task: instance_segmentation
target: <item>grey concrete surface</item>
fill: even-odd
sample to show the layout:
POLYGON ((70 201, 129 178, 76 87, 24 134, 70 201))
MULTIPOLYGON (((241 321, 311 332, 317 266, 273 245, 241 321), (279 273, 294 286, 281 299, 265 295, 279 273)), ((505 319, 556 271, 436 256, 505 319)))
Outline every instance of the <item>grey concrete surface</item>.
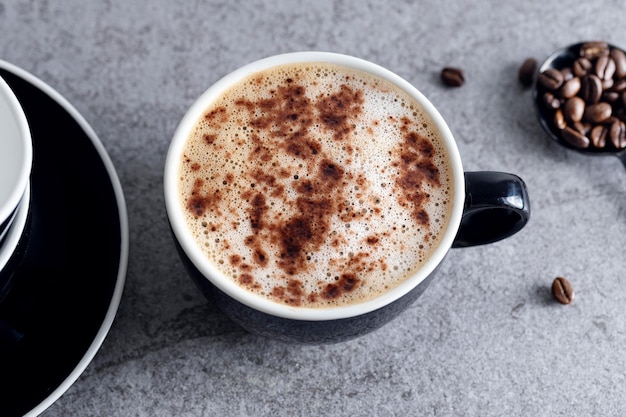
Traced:
POLYGON ((542 59, 558 47, 583 40, 600 39, 626 47, 626 10, 622 1, 480 0, 319 1, 255 0, 56 1, 0 0, 0 57, 36 75, 64 95, 94 128, 115 164, 126 195, 130 225, 131 246, 126 288, 114 325, 92 363, 70 389, 43 414, 47 417, 71 416, 626 416, 626 171, 616 157, 590 158, 558 147, 545 137, 534 117, 530 93, 517 82, 517 70, 526 57, 542 59), (377 332, 343 344, 307 347, 288 345, 252 336, 228 321, 198 293, 182 267, 169 234, 162 195, 162 171, 169 140, 186 109, 212 82, 247 62, 273 54, 300 50, 324 50, 351 54, 385 66, 413 83, 438 107, 456 137, 466 170, 503 170, 521 175, 529 187, 533 212, 529 225, 513 238, 487 246, 452 250, 430 289, 408 311, 377 332), (552 301, 549 286, 558 274, 568 277, 576 289, 576 302, 565 307, 552 301), (444 88, 438 77, 444 65, 464 68, 467 84, 457 89, 444 88))

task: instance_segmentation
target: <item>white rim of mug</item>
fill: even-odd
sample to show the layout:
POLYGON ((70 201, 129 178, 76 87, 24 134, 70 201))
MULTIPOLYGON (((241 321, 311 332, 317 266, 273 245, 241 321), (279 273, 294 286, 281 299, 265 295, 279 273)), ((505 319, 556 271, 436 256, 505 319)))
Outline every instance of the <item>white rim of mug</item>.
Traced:
POLYGON ((261 312, 283 318, 308 321, 326 321, 358 316, 378 309, 390 304, 405 295, 418 285, 436 269, 443 259, 452 245, 461 220, 465 196, 465 181, 460 155, 452 134, 443 118, 431 102, 411 84, 391 71, 371 62, 351 56, 329 52, 312 51, 287 53, 264 58, 246 65, 228 74, 209 87, 191 106, 183 117, 175 132, 167 154, 164 177, 165 204, 169 220, 176 239, 189 259, 202 275, 222 291, 239 302, 261 312), (216 267, 206 256, 197 245, 186 223, 179 199, 177 182, 182 151, 189 134, 210 103, 225 90, 245 77, 260 71, 280 65, 303 62, 332 63, 367 72, 392 82, 416 99, 430 116, 440 132, 448 151, 452 168, 452 180, 454 191, 450 220, 439 244, 427 261, 412 275, 392 289, 377 297, 360 303, 334 307, 315 308, 297 307, 282 304, 253 293, 239 286, 216 267))
POLYGON ((69 389, 92 361, 107 335, 114 321, 121 299, 125 283, 128 264, 129 250, 129 230, 128 217, 124 194, 120 181, 114 166, 103 144, 93 129, 73 105, 52 87, 30 73, 6 61, 0 60, 0 67, 18 76, 44 93, 61 106, 74 120, 81 128, 96 150, 106 170, 115 195, 120 225, 120 256, 115 287, 105 316, 94 338, 82 357, 69 374, 49 395, 23 417, 34 417, 40 415, 69 389))
POLYGON ((18 204, 14 218, 12 222, 9 226, 4 240, 0 246, 0 270, 1 272, 10 259, 17 247, 25 227, 27 221, 30 204, 30 182, 28 182, 21 200, 18 204))
POLYGON ((8 119, 13 122, 6 125, 0 126, 1 130, 8 129, 7 136, 13 136, 10 142, 6 143, 11 149, 0 149, 0 183, 3 183, 0 198, 0 223, 9 218, 16 208, 23 196, 29 180, 32 164, 33 153, 32 148, 31 134, 27 119, 19 101, 6 81, 0 76, 0 98, 8 108, 8 119), (11 167, 9 172, 4 171, 11 167))

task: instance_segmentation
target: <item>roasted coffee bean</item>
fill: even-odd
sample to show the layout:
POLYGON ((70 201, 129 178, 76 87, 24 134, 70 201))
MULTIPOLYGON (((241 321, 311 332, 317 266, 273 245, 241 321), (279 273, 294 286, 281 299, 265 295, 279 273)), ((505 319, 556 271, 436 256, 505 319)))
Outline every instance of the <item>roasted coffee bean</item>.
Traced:
POLYGON ((626 78, 622 79, 618 79, 618 81, 614 83, 612 87, 611 86, 610 91, 618 92, 619 93, 623 91, 626 91, 626 78))
POLYGON ((557 109, 554 115, 554 124, 557 129, 564 129, 567 125, 565 118, 561 109, 557 109))
POLYGON ((560 71, 563 76, 563 78, 564 82, 571 80, 575 76, 572 71, 571 68, 567 67, 560 70, 560 71))
POLYGON ((451 87, 459 87, 463 85, 465 81, 463 72, 460 68, 447 67, 442 70, 441 74, 441 78, 444 84, 451 87))
POLYGON ((555 110, 560 108, 561 107, 561 103, 560 99, 556 98, 553 93, 549 92, 546 92, 543 97, 544 103, 550 108, 555 109, 555 110))
POLYGON ((607 90, 613 87, 614 83, 614 81, 611 77, 610 79, 603 79, 602 81, 602 85, 603 89, 607 90))
POLYGON ((587 74, 592 68, 592 64, 590 60, 586 58, 581 57, 576 60, 573 65, 572 70, 574 75, 580 77, 587 75, 587 74))
POLYGON ((614 145, 616 148, 621 150, 622 149, 626 148, 626 134, 622 134, 619 138, 614 145))
POLYGON ((608 131, 606 126, 600 124, 593 127, 590 132, 589 137, 594 147, 599 148, 604 148, 606 144, 606 139, 608 131))
POLYGON ((608 102, 609 103, 613 103, 620 99, 620 93, 612 91, 606 91, 604 92, 603 92, 601 97, 602 101, 608 102))
POLYGON ((615 72, 615 63, 609 55, 604 55, 597 58, 595 62, 594 69, 594 73, 602 80, 607 80, 612 79, 615 72))
POLYGON ((602 86, 602 82, 598 76, 592 74, 588 74, 583 77, 581 81, 580 95, 586 102, 591 104, 595 103, 599 101, 602 95, 603 90, 602 86))
POLYGON ((558 277, 553 281, 552 288, 552 293, 554 297, 559 303, 564 304, 570 304, 574 299, 574 291, 573 287, 570 282, 566 278, 562 277, 558 277))
POLYGON ((591 131, 592 125, 593 124, 588 123, 578 122, 574 122, 571 126, 577 131, 583 135, 588 136, 589 132, 591 131))
POLYGON ((560 96, 567 99, 576 96, 579 92, 581 88, 581 81, 579 77, 574 77, 565 82, 564 83, 559 90, 560 96))
POLYGON ((615 75, 616 79, 621 79, 626 77, 626 55, 621 49, 613 48, 610 53, 610 55, 614 61, 616 66, 615 75))
POLYGON ((610 104, 602 102, 600 102, 585 107, 583 116, 583 120, 592 123, 599 123, 604 121, 611 117, 612 113, 612 108, 610 104))
POLYGON ((530 87, 534 80, 535 75, 537 68, 537 60, 533 58, 527 58, 523 63, 519 69, 518 74, 518 78, 521 84, 526 87, 530 87))
POLYGON ((568 126, 561 131, 563 139, 568 143, 574 147, 581 149, 588 148, 590 143, 590 139, 573 128, 568 126))
POLYGON ((573 123, 581 121, 583 117, 585 110, 585 103, 583 99, 579 97, 573 97, 564 102, 563 110, 564 116, 568 123, 573 123))
POLYGON ((608 130, 608 134, 611 142, 615 148, 619 149, 623 149, 626 145, 626 124, 622 121, 618 119, 612 122, 608 130))
POLYGON ((590 41, 592 42, 587 42, 582 45, 580 49, 580 56, 591 60, 601 56, 609 54, 609 48, 607 42, 597 41, 590 41))
POLYGON ((556 91, 563 84, 564 80, 563 74, 559 71, 555 69, 548 69, 540 74, 538 78, 539 83, 548 90, 552 91, 556 91))

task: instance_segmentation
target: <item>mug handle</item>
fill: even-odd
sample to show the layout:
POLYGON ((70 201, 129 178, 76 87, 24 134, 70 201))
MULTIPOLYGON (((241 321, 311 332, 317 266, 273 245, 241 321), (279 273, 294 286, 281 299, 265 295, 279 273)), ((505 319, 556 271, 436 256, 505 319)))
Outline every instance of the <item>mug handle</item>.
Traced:
POLYGON ((466 192, 464 209, 460 226, 452 246, 456 248, 467 247, 491 243, 509 237, 523 228, 530 218, 530 204, 526 185, 521 178, 513 174, 491 171, 465 172, 465 184, 466 192))

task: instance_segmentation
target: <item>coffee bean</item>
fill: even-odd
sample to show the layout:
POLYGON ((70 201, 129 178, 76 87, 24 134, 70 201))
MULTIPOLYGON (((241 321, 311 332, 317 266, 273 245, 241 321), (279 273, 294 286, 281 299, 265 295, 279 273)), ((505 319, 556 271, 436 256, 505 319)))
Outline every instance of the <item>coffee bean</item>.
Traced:
POLYGON ((607 80, 612 79, 615 72, 615 62, 607 55, 598 57, 595 63, 594 69, 594 73, 602 80, 607 80))
POLYGON ((608 130, 608 134, 611 142, 616 149, 623 149, 626 145, 626 125, 622 120, 617 119, 612 122, 608 130))
POLYGON ((462 70, 458 68, 447 67, 442 70, 441 74, 441 78, 444 84, 451 87, 459 87, 463 85, 465 80, 464 75, 462 70))
POLYGON ((521 84, 525 87, 530 87, 534 80, 535 75, 537 68, 537 60, 531 57, 526 59, 522 64, 518 71, 518 78, 521 84))
POLYGON ((575 129, 567 125, 562 131, 562 136, 564 140, 572 146, 576 148, 583 149, 588 148, 590 144, 590 140, 586 136, 575 129))
POLYGON ((574 76, 573 71, 568 67, 561 69, 560 71, 563 76, 564 83, 565 82, 570 80, 575 77, 574 76))
POLYGON ((563 83, 564 79, 563 74, 559 71, 555 69, 548 69, 540 74, 538 78, 539 83, 549 90, 554 91, 561 87, 563 83))
POLYGON ((573 65, 572 70, 575 76, 582 77, 586 75, 592 68, 592 64, 590 60, 586 58, 581 57, 576 60, 573 65))
POLYGON ((613 48, 610 53, 610 55, 614 61, 616 66, 615 75, 616 79, 621 79, 626 77, 626 55, 621 49, 613 48))
POLYGON ((561 97, 566 98, 570 98, 575 96, 579 93, 581 86, 581 81, 579 77, 574 77, 565 82, 561 87, 559 91, 561 97))
POLYGON ((564 129, 567 125, 565 118, 561 109, 557 109, 555 113, 554 118, 554 123, 557 129, 564 129))
POLYGON ((580 95, 586 102, 591 104, 596 103, 600 100, 603 91, 601 79, 597 76, 592 74, 588 74, 583 77, 581 81, 580 95))
POLYGON ((583 135, 588 136, 588 135, 591 130, 593 126, 592 124, 588 123, 578 122, 574 122, 571 126, 578 132, 583 135))
POLYGON ((618 79, 618 81, 614 83, 612 87, 611 86, 610 91, 617 92, 619 93, 623 91, 626 91, 626 78, 622 79, 618 79))
POLYGON ((607 90, 613 87, 614 83, 614 80, 611 78, 607 79, 602 79, 602 85, 603 89, 607 90))
POLYGON ((554 279, 552 286, 552 293, 554 297, 559 303, 564 304, 570 304, 574 299, 574 290, 570 282, 566 278, 562 277, 558 277, 554 279))
POLYGON ((566 99, 563 109, 564 116, 568 123, 573 123, 581 121, 583 117, 585 110, 585 103, 583 99, 579 97, 573 97, 567 100, 566 99))
POLYGON ((611 117, 612 113, 612 108, 610 104, 604 102, 600 102, 588 106, 584 109, 583 120, 592 123, 599 123, 604 121, 611 117))
POLYGON ((594 59, 604 55, 609 55, 609 48, 607 42, 597 41, 590 41, 592 42, 587 42, 582 45, 580 49, 580 56, 589 59, 594 59))
POLYGON ((602 93, 601 99, 606 102, 611 103, 613 103, 620 99, 620 93, 611 91, 606 91, 602 93))
POLYGON ((561 107, 561 103, 560 99, 556 98, 553 93, 549 92, 546 92, 543 97, 544 102, 546 105, 548 107, 555 110, 560 108, 561 107))
POLYGON ((606 144, 606 139, 608 131, 606 127, 602 125, 596 125, 591 129, 589 137, 593 145, 597 148, 604 148, 606 144))

